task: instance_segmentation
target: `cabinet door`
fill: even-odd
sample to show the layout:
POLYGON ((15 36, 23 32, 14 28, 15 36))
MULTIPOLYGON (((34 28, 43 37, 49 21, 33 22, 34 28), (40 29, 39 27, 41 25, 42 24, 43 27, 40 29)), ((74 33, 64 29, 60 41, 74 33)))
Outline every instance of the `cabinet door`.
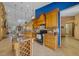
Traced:
POLYGON ((47 13, 46 16, 46 28, 50 28, 57 27, 58 23, 58 12, 59 10, 58 9, 54 9, 53 11, 47 13))
POLYGON ((44 24, 45 24, 45 15, 43 14, 42 13, 38 19, 38 23, 39 25, 44 24))
POLYGON ((44 40, 44 45, 52 49, 58 48, 57 47, 57 40, 52 34, 48 33, 46 35, 45 33, 44 40))
POLYGON ((45 15, 43 14, 41 14, 39 18, 35 19, 34 20, 33 22, 34 26, 33 24, 34 28, 38 28, 41 24, 45 24, 45 15))
POLYGON ((38 20, 36 19, 34 19, 33 24, 34 29, 38 27, 38 20))

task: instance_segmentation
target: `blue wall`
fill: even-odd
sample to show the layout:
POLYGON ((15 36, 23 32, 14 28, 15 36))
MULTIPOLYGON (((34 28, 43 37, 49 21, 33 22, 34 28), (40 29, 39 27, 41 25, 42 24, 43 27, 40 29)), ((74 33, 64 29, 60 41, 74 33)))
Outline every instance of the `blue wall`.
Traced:
MULTIPOLYGON (((79 4, 79 2, 54 2, 52 3, 42 7, 35 10, 35 14, 37 18, 38 17, 43 13, 46 13, 56 8, 59 8, 60 11, 65 9, 73 6, 79 4)), ((59 12, 58 16, 59 14, 58 19, 58 45, 60 48, 60 43, 61 45, 60 40, 61 42, 60 35, 60 12, 59 12)))

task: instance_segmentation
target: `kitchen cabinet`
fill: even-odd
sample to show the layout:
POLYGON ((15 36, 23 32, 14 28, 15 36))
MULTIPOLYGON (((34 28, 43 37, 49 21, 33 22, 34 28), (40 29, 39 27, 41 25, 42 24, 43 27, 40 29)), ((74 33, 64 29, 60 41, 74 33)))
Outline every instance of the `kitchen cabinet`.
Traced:
POLYGON ((7 28, 5 27, 7 27, 6 24, 6 14, 5 9, 3 3, 0 2, 0 40, 1 40, 5 37, 6 37, 7 28))
POLYGON ((36 19, 33 20, 33 25, 34 29, 38 28, 39 24, 38 26, 38 20, 36 19))
POLYGON ((45 14, 41 14, 39 18, 37 19, 38 21, 39 27, 41 24, 45 24, 45 14))
POLYGON ((58 15, 59 9, 55 9, 50 12, 46 13, 45 23, 46 27, 46 29, 49 29, 46 31, 50 31, 49 30, 53 32, 51 33, 46 32, 48 33, 44 35, 44 45, 52 49, 56 49, 58 46, 58 40, 57 42, 58 38, 56 37, 58 37, 56 33, 54 36, 54 31, 52 31, 58 27, 58 15))
POLYGON ((33 32, 24 32, 24 37, 29 38, 33 38, 33 32))
POLYGON ((57 27, 58 23, 58 15, 59 9, 55 9, 52 11, 47 13, 46 16, 46 28, 50 28, 57 27))
POLYGON ((48 33, 44 35, 44 45, 48 47, 48 48, 55 49, 57 48, 57 37, 55 37, 52 33, 48 33))
POLYGON ((40 25, 45 24, 45 14, 41 14, 39 18, 35 19, 34 19, 33 23, 34 21, 34 26, 33 24, 34 28, 38 28, 40 25))

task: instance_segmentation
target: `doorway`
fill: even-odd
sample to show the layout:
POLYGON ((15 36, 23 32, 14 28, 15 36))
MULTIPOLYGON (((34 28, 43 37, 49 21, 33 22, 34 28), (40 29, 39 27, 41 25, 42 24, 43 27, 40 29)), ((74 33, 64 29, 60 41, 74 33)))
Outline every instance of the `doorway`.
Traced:
POLYGON ((65 36, 68 36, 73 37, 74 35, 74 24, 72 23, 69 23, 65 24, 65 36))

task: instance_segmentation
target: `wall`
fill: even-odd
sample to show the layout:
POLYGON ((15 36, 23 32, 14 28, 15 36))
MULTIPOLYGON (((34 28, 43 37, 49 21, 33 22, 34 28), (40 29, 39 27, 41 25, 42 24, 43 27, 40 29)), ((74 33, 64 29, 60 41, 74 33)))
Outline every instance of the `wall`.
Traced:
POLYGON ((79 41, 79 15, 78 13, 75 17, 75 32, 74 30, 75 35, 74 35, 76 40, 77 38, 79 41))
POLYGON ((61 26, 63 26, 67 23, 73 23, 74 22, 74 18, 76 17, 72 16, 62 16, 61 19, 61 26))

